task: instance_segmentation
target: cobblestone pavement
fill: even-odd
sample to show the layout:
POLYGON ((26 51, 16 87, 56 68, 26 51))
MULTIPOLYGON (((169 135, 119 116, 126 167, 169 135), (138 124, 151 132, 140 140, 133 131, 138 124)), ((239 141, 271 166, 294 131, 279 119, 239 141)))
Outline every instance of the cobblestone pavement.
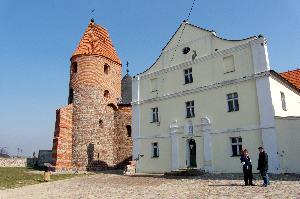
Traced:
MULTIPOLYGON (((91 176, 76 177, 71 179, 32 185, 20 188, 0 191, 0 199, 13 198, 85 198, 137 198, 141 199, 150 198, 226 198, 300 198, 300 176, 290 175, 273 176, 271 179, 271 185, 266 188, 258 186, 253 187, 247 186, 243 186, 242 175, 225 174, 217 175, 206 174, 202 176, 194 177, 166 177, 157 175, 149 176, 125 176, 114 173, 99 173, 91 176)), ((261 185, 262 181, 256 174, 256 180, 254 184, 261 185)))

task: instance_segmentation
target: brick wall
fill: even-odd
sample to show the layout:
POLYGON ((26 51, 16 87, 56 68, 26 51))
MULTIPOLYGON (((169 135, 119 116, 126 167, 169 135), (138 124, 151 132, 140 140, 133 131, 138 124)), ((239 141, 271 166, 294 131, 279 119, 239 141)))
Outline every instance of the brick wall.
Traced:
POLYGON ((52 153, 53 163, 57 170, 61 170, 68 169, 72 167, 71 163, 72 153, 72 120, 73 106, 74 105, 70 104, 67 106, 57 110, 56 113, 56 119, 54 136, 53 143, 52 153))
POLYGON ((116 150, 114 145, 115 129, 115 117, 116 105, 121 95, 121 66, 103 57, 95 56, 82 56, 72 60, 73 62, 77 62, 77 72, 71 74, 71 87, 73 91, 73 145, 72 158, 73 166, 80 170, 91 169, 99 169, 113 167, 116 154, 116 150), (109 66, 109 70, 108 74, 104 73, 104 67, 107 63, 109 66), (109 94, 106 98, 104 94, 105 90, 109 90, 109 94))
POLYGON ((123 167, 128 164, 128 163, 132 158, 132 139, 131 135, 132 115, 132 107, 129 105, 123 106, 125 105, 120 105, 117 113, 116 124, 116 128, 115 145, 117 148, 117 154, 115 157, 115 162, 118 167, 123 167))

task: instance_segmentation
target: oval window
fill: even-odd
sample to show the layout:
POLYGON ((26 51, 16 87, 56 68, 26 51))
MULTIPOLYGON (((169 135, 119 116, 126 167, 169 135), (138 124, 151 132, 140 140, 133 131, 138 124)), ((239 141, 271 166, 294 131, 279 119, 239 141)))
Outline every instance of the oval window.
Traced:
POLYGON ((184 47, 182 51, 183 53, 184 54, 188 54, 190 50, 190 48, 189 47, 185 47, 185 49, 184 47))

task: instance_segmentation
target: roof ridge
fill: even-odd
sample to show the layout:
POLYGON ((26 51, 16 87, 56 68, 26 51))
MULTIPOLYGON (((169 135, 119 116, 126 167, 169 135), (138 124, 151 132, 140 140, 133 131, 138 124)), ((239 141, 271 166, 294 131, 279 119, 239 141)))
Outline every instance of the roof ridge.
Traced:
POLYGON ((300 68, 296 68, 296 69, 285 71, 280 73, 280 74, 292 72, 299 70, 300 70, 300 68))

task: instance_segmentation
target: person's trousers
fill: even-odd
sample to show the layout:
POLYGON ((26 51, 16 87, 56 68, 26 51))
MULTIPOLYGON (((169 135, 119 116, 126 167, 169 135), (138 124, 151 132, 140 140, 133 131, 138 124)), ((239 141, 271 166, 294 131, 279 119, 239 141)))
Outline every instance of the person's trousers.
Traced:
POLYGON ((244 174, 244 177, 245 185, 252 185, 253 183, 252 184, 253 177, 252 170, 243 170, 244 174))
POLYGON ((260 170, 260 173, 263 179, 264 183, 265 186, 269 185, 269 180, 267 171, 263 170, 260 170))

